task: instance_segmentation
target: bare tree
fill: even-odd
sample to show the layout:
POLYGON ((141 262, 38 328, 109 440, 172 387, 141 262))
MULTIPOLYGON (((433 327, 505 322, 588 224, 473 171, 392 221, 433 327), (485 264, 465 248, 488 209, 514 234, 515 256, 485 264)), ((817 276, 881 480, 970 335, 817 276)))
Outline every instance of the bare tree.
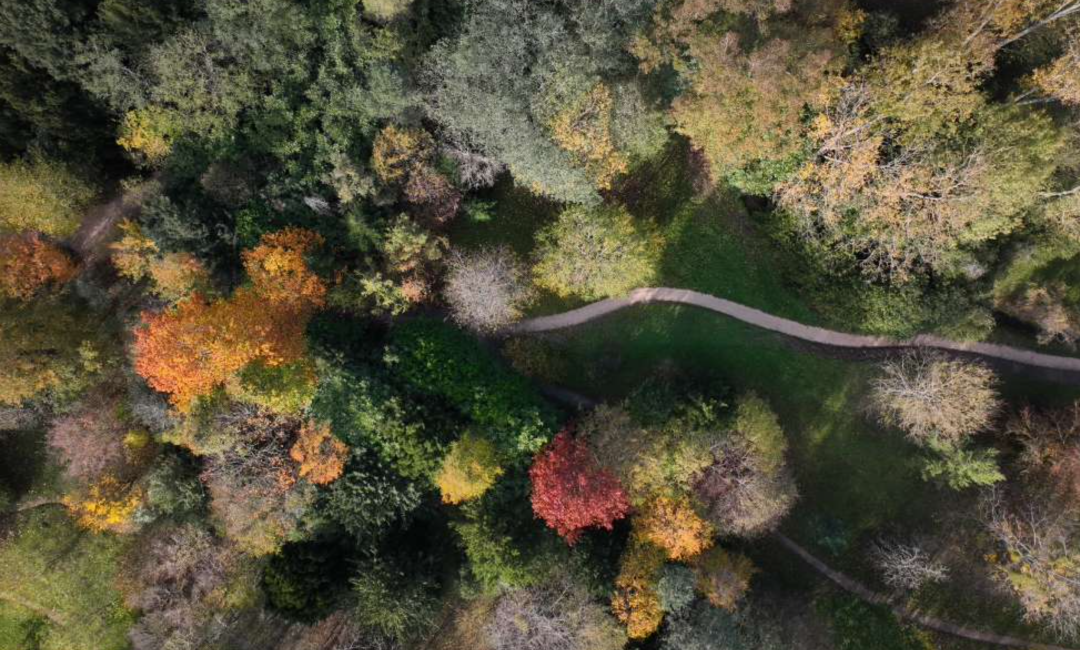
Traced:
POLYGON ((715 461, 698 477, 694 487, 696 494, 706 506, 707 515, 721 533, 747 537, 758 536, 774 528, 779 521, 791 508, 798 496, 797 489, 789 471, 783 466, 769 472, 762 464, 762 460, 744 446, 727 442, 714 449, 715 461))
POLYGON ((994 489, 982 502, 982 515, 987 529, 1001 550, 992 556, 999 580, 1016 595, 1027 620, 1045 624, 1057 634, 1073 638, 1080 637, 1080 529, 1074 511, 1063 507, 1050 495, 1038 492, 1008 497, 1001 489, 994 489))
POLYGON ((608 612, 607 608, 594 601, 585 589, 568 578, 562 578, 543 586, 509 592, 500 598, 488 627, 488 636, 493 650, 618 650, 626 643, 626 635, 622 628, 608 612))
POLYGON ((890 587, 901 590, 916 590, 926 584, 944 581, 948 576, 948 567, 934 560, 919 543, 904 543, 880 538, 872 547, 871 556, 875 564, 882 573, 885 581, 890 587))
POLYGON ((996 377, 990 369, 982 364, 948 359, 937 353, 913 352, 883 363, 881 375, 873 382, 871 401, 881 420, 886 424, 900 427, 917 443, 925 446, 937 441, 952 444, 958 443, 965 437, 987 427, 1000 408, 1000 401, 996 388, 996 377))
POLYGON ((493 186, 496 179, 506 168, 505 164, 459 145, 443 148, 444 153, 457 164, 458 183, 466 189, 478 189, 493 186))
POLYGON ((123 440, 128 428, 117 415, 118 402, 117 397, 106 390, 93 391, 73 412, 54 421, 48 432, 48 444, 61 462, 68 477, 81 482, 90 483, 107 473, 118 471, 124 467, 126 458, 123 440))
POLYGON ((520 317, 523 305, 528 301, 531 292, 523 268, 507 248, 498 248, 474 253, 453 252, 450 256, 448 264, 447 284, 445 292, 454 320, 463 326, 478 332, 489 333, 499 330, 520 317))

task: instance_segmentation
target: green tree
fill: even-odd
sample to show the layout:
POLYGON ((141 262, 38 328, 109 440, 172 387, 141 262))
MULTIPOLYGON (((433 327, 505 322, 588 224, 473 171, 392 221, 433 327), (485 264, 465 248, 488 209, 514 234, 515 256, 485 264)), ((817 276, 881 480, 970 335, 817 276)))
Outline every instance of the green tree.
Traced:
POLYGON ((632 289, 649 285, 655 277, 659 242, 635 222, 625 207, 605 206, 597 208, 573 207, 562 212, 557 221, 538 235, 538 264, 533 268, 537 284, 562 296, 576 295, 589 300, 622 295, 632 289))

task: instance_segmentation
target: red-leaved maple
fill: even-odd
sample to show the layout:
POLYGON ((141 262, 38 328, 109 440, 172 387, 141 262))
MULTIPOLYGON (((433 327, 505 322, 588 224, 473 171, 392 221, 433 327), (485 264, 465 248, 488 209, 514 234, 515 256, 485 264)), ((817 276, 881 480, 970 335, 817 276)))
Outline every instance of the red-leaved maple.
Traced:
POLYGON ((575 544, 584 529, 593 526, 611 529, 613 522, 625 516, 630 508, 629 500, 614 475, 600 466, 585 442, 572 435, 571 431, 565 429, 537 456, 530 471, 532 486, 532 504, 534 512, 570 544, 575 544))

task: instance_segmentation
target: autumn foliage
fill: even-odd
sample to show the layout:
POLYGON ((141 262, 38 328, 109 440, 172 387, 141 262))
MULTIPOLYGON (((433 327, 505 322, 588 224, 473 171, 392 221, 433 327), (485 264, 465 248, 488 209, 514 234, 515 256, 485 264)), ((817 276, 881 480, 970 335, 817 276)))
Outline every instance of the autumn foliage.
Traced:
POLYGON ((478 497, 488 490, 503 473, 503 469, 498 464, 497 452, 493 444, 486 439, 467 433, 464 437, 454 443, 435 479, 441 493, 443 502, 453 504, 461 503, 478 497))
POLYGON ((301 428, 296 441, 290 451, 290 458, 299 464, 299 475, 315 484, 322 485, 330 483, 340 477, 344 468, 348 447, 333 436, 328 425, 309 422, 301 428))
POLYGON ((22 235, 8 235, 0 236, 0 296, 24 300, 30 299, 43 288, 52 285, 62 285, 74 277, 76 273, 76 267, 69 255, 59 247, 34 232, 22 235))
POLYGON ((664 564, 664 554, 659 548, 633 537, 621 560, 619 573, 615 581, 615 591, 612 597, 612 608, 617 618, 627 626, 627 635, 633 639, 646 638, 658 629, 663 619, 663 611, 661 599, 657 587, 664 564))
POLYGON ((81 526, 96 532, 112 531, 119 532, 126 530, 131 526, 131 520, 142 500, 142 492, 137 488, 132 488, 111 475, 105 475, 102 479, 90 486, 84 494, 70 495, 64 499, 64 503, 72 512, 81 526))
POLYGON ((303 254, 322 240, 318 235, 296 228, 264 236, 260 246, 244 255, 245 264, 254 286, 239 289, 229 299, 210 302, 196 293, 171 310, 156 314, 143 313, 143 327, 135 331, 135 369, 155 389, 169 394, 173 404, 183 410, 197 397, 208 394, 250 363, 258 361, 272 367, 299 360, 305 349, 304 332, 309 315, 324 302, 326 287, 307 265, 303 254))
POLYGON ((564 430, 537 457, 530 471, 532 486, 532 503, 534 512, 571 544, 575 543, 584 529, 593 526, 611 529, 613 522, 625 516, 631 507, 628 498, 614 475, 600 467, 586 443, 564 430))
POLYGON ((715 531, 712 526, 698 515, 687 497, 676 499, 661 497, 654 500, 647 508, 643 514, 635 519, 635 525, 639 527, 644 538, 664 550, 670 560, 685 560, 696 556, 712 545, 715 531))
POLYGON ((243 254, 244 266, 257 292, 270 303, 284 308, 302 310, 321 307, 325 304, 326 287, 322 280, 310 269, 304 256, 323 243, 323 238, 315 232, 294 228, 288 228, 282 231, 265 235, 257 247, 243 254))

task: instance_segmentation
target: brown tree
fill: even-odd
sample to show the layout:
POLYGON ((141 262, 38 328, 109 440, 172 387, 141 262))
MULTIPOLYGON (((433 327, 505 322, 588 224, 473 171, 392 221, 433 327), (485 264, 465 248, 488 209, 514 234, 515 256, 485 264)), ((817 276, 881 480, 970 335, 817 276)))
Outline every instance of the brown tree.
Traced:
POLYGON ((996 377, 988 367, 979 363, 948 359, 939 354, 926 352, 911 352, 883 364, 881 375, 872 383, 871 402, 883 423, 903 429, 914 442, 925 446, 937 441, 955 445, 968 436, 988 427, 1000 408, 996 377))
POLYGON ((470 253, 453 252, 448 259, 445 294, 454 320, 464 327, 483 333, 490 333, 500 330, 519 318, 523 307, 531 293, 525 271, 508 248, 499 248, 470 253))

